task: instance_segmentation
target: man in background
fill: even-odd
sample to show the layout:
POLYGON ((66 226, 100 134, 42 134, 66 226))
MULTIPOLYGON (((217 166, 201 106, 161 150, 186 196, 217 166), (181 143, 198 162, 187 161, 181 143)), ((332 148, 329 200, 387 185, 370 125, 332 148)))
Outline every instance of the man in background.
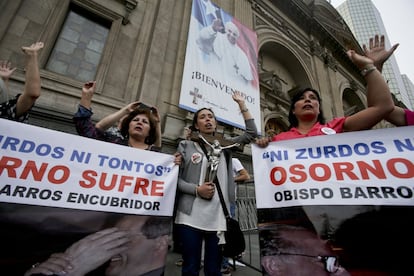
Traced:
MULTIPOLYGON (((236 184, 241 183, 250 179, 250 175, 248 171, 244 168, 242 164, 238 158, 232 158, 233 176, 236 183, 236 184)), ((227 257, 223 257, 222 267, 221 271, 223 276, 227 276, 231 275, 231 271, 232 269, 228 258, 227 257)), ((236 218, 236 202, 231 202, 230 205, 230 213, 231 217, 236 218)), ((236 187, 236 192, 237 192, 237 185, 236 187)), ((236 193, 236 197, 237 197, 237 193, 236 193)))

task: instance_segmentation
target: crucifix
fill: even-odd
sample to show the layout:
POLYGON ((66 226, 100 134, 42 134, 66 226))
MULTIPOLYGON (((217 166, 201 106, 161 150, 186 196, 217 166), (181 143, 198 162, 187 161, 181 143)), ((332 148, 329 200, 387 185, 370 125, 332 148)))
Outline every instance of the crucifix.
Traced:
POLYGON ((202 99, 200 98, 202 98, 202 94, 199 94, 199 90, 196 86, 194 89, 194 91, 190 91, 190 95, 194 96, 193 97, 192 103, 194 104, 198 104, 197 99, 198 98, 202 99))
POLYGON ((200 139, 211 148, 211 150, 208 154, 207 158, 208 158, 210 164, 208 176, 208 181, 214 181, 214 180, 216 176, 220 159, 220 156, 222 152, 222 150, 229 148, 235 147, 239 147, 241 145, 238 143, 228 144, 227 146, 223 146, 221 145, 219 140, 215 138, 211 144, 203 135, 199 134, 198 133, 198 138, 200 139))

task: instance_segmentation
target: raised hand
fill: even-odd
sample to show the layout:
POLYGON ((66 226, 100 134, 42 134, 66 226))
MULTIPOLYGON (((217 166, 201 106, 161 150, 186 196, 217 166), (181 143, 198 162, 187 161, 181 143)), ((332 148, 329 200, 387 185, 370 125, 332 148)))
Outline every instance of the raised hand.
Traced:
POLYGON ((217 32, 221 32, 224 29, 223 24, 221 20, 222 19, 215 19, 213 22, 212 26, 213 30, 217 32))
POLYGON ((125 113, 126 114, 128 114, 132 112, 136 109, 141 105, 141 102, 139 101, 134 101, 136 102, 132 102, 125 106, 124 109, 126 110, 125 113))
POLYGON ((235 91, 232 95, 233 100, 239 104, 239 105, 244 103, 245 101, 245 99, 240 91, 235 91))
POLYGON ((374 65, 374 61, 372 59, 365 56, 361 55, 357 53, 353 50, 348 50, 347 53, 348 56, 355 65, 361 70, 365 68, 370 65, 374 65))
POLYGON ((23 52, 27 55, 36 55, 38 51, 44 47, 44 43, 42 42, 36 42, 29 46, 24 46, 21 48, 23 52))
POLYGON ((5 61, 1 60, 0 63, 0 76, 4 81, 8 80, 13 73, 16 69, 16 66, 15 68, 11 68, 11 62, 9 61, 5 61))
POLYGON ((158 110, 155 106, 152 106, 151 109, 151 113, 155 121, 155 122, 159 123, 160 121, 160 116, 158 110))
POLYGON ((94 94, 96 87, 96 81, 91 81, 84 83, 84 84, 82 88, 82 94, 80 102, 81 105, 89 109, 91 106, 92 98, 94 94))
POLYGON ((372 38, 370 38, 369 43, 369 50, 365 44, 363 45, 364 55, 373 60, 374 64, 381 73, 382 71, 382 67, 385 62, 393 53, 397 48, 399 45, 398 43, 394 45, 387 51, 385 48, 385 40, 384 35, 378 36, 380 35, 376 35, 372 38))

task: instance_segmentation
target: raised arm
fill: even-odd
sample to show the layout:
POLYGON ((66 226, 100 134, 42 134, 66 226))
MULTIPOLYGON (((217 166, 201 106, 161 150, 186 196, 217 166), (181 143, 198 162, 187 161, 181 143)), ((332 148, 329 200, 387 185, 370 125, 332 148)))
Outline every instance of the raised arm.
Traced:
POLYGON ((251 142, 257 137, 258 137, 257 127, 254 121, 254 119, 252 115, 247 107, 245 102, 245 98, 240 91, 235 91, 232 96, 233 99, 239 106, 241 113, 246 124, 246 129, 243 135, 237 136, 229 140, 231 140, 237 143, 244 144, 250 143, 251 142))
MULTIPOLYGON (((385 50, 385 40, 384 35, 378 36, 380 35, 376 35, 369 40, 369 48, 364 44, 363 46, 364 52, 366 56, 374 61, 374 64, 381 73, 383 66, 387 59, 392 55, 399 45, 398 43, 393 45, 389 50, 385 50)), ((404 109, 395 105, 393 110, 385 119, 391 123, 397 126, 407 126, 406 114, 404 109)))
POLYGON ((74 115, 73 120, 75 124, 76 129, 79 135, 86 137, 97 139, 103 139, 103 132, 96 128, 92 121, 91 117, 93 114, 91 106, 93 96, 95 91, 96 83, 95 81, 90 81, 85 83, 82 87, 82 91, 79 106, 77 111, 74 115))
POLYGON ((81 96, 80 105, 88 109, 91 109, 91 105, 93 96, 96 88, 96 81, 91 81, 84 83, 84 84, 82 88, 82 92, 81 96))
POLYGON ((161 131, 161 119, 158 110, 154 105, 152 108, 151 106, 151 113, 155 122, 156 134, 156 139, 154 143, 155 146, 161 148, 162 144, 161 131))
POLYGON ((219 19, 215 19, 212 23, 211 25, 205 27, 199 31, 199 36, 196 42, 200 46, 202 50, 208 52, 212 52, 213 50, 213 44, 218 32, 221 32, 224 28, 224 27, 221 20, 219 19))
POLYGON ((245 121, 251 119, 253 119, 253 117, 246 105, 245 102, 245 100, 241 92, 237 91, 235 91, 232 96, 233 100, 238 104, 243 117, 245 121))
POLYGON ((398 43, 394 45, 387 51, 385 48, 385 40, 384 35, 378 36, 380 35, 376 35, 372 38, 370 38, 369 43, 369 48, 364 44, 363 46, 364 54, 374 62, 374 64, 379 71, 382 72, 383 65, 394 52, 397 48, 399 45, 398 43))
POLYGON ((361 71, 367 83, 367 101, 368 107, 363 110, 346 118, 344 125, 344 131, 353 131, 370 129, 391 113, 394 107, 394 104, 387 84, 381 74, 376 68, 372 59, 358 54, 354 50, 349 50, 347 53, 349 57, 353 62, 361 71))
POLYGON ((32 107, 40 95, 41 91, 41 83, 39 70, 38 63, 38 53, 44 46, 43 42, 37 42, 28 47, 22 47, 22 51, 26 54, 26 64, 25 71, 26 69, 25 78, 25 85, 23 94, 18 98, 16 109, 16 117, 19 117, 29 111, 32 107))
MULTIPOLYGON (((8 90, 8 85, 9 79, 13 73, 17 68, 16 67, 12 68, 11 63, 10 61, 2 61, 4 60, 0 61, 0 76, 2 79, 7 90, 8 90)), ((6 90, 5 92, 7 92, 6 90)))
POLYGON ((121 122, 123 118, 133 111, 139 106, 141 102, 140 101, 136 101, 131 103, 130 103, 117 111, 103 118, 98 122, 97 122, 95 126, 99 129, 103 131, 104 131, 115 124, 121 122))

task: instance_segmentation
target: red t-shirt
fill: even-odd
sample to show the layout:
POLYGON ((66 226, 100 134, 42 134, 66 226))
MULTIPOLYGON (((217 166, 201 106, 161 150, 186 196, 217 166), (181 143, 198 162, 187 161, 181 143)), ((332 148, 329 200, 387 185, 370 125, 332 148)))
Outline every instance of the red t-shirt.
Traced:
POLYGON ((273 137, 272 141, 277 141, 301 138, 313 136, 326 135, 338 133, 343 133, 343 127, 346 117, 341 117, 339 118, 335 118, 327 123, 325 124, 321 124, 318 122, 315 123, 311 129, 307 134, 301 134, 298 129, 294 127, 287 131, 278 134, 273 137))

